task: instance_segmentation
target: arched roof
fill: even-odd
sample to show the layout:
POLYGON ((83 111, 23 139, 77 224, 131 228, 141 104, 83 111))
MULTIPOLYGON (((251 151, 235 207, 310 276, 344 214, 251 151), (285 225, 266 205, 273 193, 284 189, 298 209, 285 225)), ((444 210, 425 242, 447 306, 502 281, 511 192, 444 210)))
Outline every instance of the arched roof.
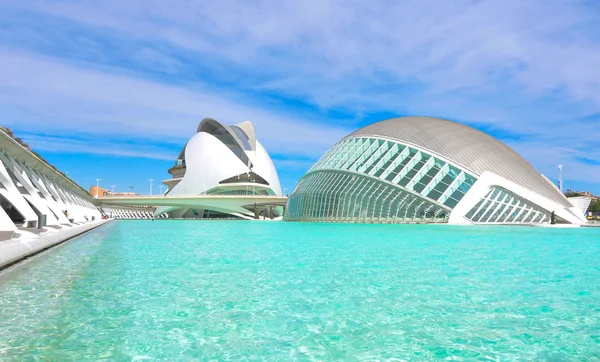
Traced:
MULTIPOLYGON (((197 133, 202 132, 208 133, 216 137, 231 148, 239 148, 241 152, 237 152, 236 155, 241 158, 243 162, 251 167, 252 165, 247 156, 242 150, 253 151, 256 149, 256 140, 252 123, 248 121, 237 124, 233 126, 227 126, 211 118, 204 118, 199 124, 197 128, 197 133)), ((185 160, 185 151, 187 143, 180 152, 177 158, 179 160, 185 160)))
POLYGON ((468 126, 455 122, 437 118, 416 116, 395 118, 375 123, 362 128, 352 133, 344 138, 374 136, 394 140, 407 144, 411 144, 439 155, 479 175, 486 171, 495 173, 532 191, 539 193, 547 198, 567 207, 571 206, 567 199, 523 158, 519 154, 503 143, 487 134, 468 126))

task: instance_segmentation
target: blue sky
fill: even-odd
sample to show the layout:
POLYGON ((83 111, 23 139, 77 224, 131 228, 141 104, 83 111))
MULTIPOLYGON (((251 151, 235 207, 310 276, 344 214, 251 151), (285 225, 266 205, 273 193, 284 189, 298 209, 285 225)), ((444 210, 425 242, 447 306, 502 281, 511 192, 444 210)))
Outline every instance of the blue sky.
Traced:
POLYGON ((358 127, 394 116, 411 115, 437 116, 465 123, 498 137, 523 155, 540 172, 556 180, 556 164, 563 163, 565 187, 600 192, 600 3, 596 1, 529 0, 447 1, 412 0, 402 1, 185 1, 129 0, 79 1, 0 0, 0 124, 8 126, 45 157, 87 189, 99 176, 102 186, 116 185, 116 190, 148 192, 148 178, 168 179, 167 170, 202 118, 209 117, 231 124, 249 120, 255 124, 257 135, 274 160, 283 186, 289 189, 332 144, 358 127))

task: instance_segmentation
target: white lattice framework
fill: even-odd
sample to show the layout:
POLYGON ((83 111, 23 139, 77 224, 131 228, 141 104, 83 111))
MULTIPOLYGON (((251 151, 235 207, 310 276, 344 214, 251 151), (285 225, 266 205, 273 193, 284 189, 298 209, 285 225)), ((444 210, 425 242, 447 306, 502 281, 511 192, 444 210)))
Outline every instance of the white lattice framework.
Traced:
POLYGON ((543 176, 514 151, 493 137, 467 126, 453 122, 429 117, 403 117, 373 124, 350 134, 328 150, 300 181, 289 199, 286 220, 297 221, 349 222, 447 222, 459 224, 471 223, 528 224, 548 223, 553 211, 561 222, 580 224, 586 222, 580 212, 543 176))
POLYGON ((347 222, 409 222, 413 221, 446 222, 452 207, 456 205, 477 179, 445 159, 433 156, 420 148, 405 145, 395 141, 371 137, 356 137, 342 140, 331 149, 317 162, 300 182, 290 199, 288 220, 347 222))
MULTIPOLYGON (((140 208, 130 207, 108 206, 104 205, 100 208, 104 214, 111 218, 118 219, 151 219, 155 218, 154 213, 154 208, 146 208, 144 209, 140 208)), ((156 218, 166 218, 166 214, 156 216, 156 218)))
POLYGON ((59 228, 101 219, 101 214, 93 203, 93 198, 77 185, 55 170, 3 132, 0 132, 0 200, 2 204, 0 211, 0 240, 12 238, 19 228, 32 228, 38 226, 39 215, 45 215, 47 226, 59 228))

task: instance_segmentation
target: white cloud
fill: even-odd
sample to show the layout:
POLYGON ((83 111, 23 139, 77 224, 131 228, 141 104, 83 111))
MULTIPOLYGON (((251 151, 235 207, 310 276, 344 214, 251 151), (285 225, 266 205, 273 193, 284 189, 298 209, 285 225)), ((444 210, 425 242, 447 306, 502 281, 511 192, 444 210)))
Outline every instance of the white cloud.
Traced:
POLYGON ((398 2, 365 3, 358 1, 325 1, 285 2, 255 1, 198 2, 189 0, 166 4, 158 1, 102 2, 91 8, 88 4, 58 1, 38 3, 38 8, 94 27, 109 28, 132 37, 150 40, 165 40, 177 46, 217 55, 261 71, 281 76, 299 74, 298 81, 308 76, 342 82, 347 76, 371 78, 381 71, 399 80, 410 77, 423 81, 435 91, 444 92, 450 89, 486 86, 507 77, 522 87, 544 91, 564 86, 572 97, 600 101, 598 87, 600 73, 586 71, 600 58, 600 45, 587 30, 592 30, 598 14, 585 7, 586 2, 496 0, 447 2, 410 0, 398 2))
POLYGON ((344 129, 310 122, 236 103, 219 94, 208 91, 194 91, 180 87, 167 85, 132 77, 84 69, 61 63, 55 59, 3 50, 3 56, 0 60, 0 105, 8 109, 27 109, 27 116, 21 122, 27 122, 27 128, 75 132, 91 132, 103 135, 118 133, 122 136, 141 138, 178 140, 183 144, 195 130, 198 123, 203 117, 210 117, 232 123, 250 120, 254 123, 261 140, 271 152, 308 155, 316 157, 349 131, 344 129))
MULTIPOLYGON (((525 97, 536 97, 562 89, 571 100, 590 100, 600 104, 600 72, 591 71, 600 61, 600 41, 593 31, 600 16, 586 7, 584 2, 498 0, 445 2, 412 0, 389 3, 367 3, 356 1, 325 1, 281 2, 255 1, 199 2, 190 0, 167 4, 157 1, 102 2, 95 5, 60 1, 35 3, 34 8, 59 17, 79 22, 90 29, 109 30, 125 39, 158 45, 166 43, 181 51, 192 50, 199 57, 213 57, 215 63, 224 62, 261 77, 243 77, 237 81, 242 88, 266 90, 302 98, 324 107, 374 107, 423 113, 429 109, 418 105, 441 96, 453 102, 448 113, 460 113, 460 98, 471 94, 447 95, 448 91, 461 90, 476 93, 510 92, 525 97), (398 88, 418 87, 408 99, 398 95, 398 88)), ((474 103, 471 108, 490 109, 474 103)), ((145 52, 156 52, 144 47, 145 52)))
POLYGON ((5 111, 34 126, 49 129, 70 127, 82 132, 106 133, 115 129, 131 136, 184 141, 201 117, 210 116, 230 123, 250 119, 256 124, 261 140, 271 152, 314 158, 360 122, 361 115, 384 111, 405 114, 421 114, 451 118, 518 136, 519 142, 510 143, 543 173, 552 173, 558 160, 572 167, 580 180, 599 180, 600 167, 580 162, 581 155, 596 148, 600 133, 600 33, 596 32, 600 17, 594 2, 549 0, 460 0, 450 2, 411 0, 389 2, 333 1, 238 1, 204 2, 188 0, 167 3, 155 0, 107 1, 90 3, 59 1, 13 1, 3 4, 6 16, 23 17, 18 27, 1 30, 4 39, 25 39, 46 49, 56 43, 78 50, 73 55, 63 51, 57 59, 34 54, 47 52, 32 46, 29 53, 18 53, 5 42, 0 61, 0 103, 5 111), (309 110, 300 114, 272 101, 273 95, 293 98, 318 107, 311 118, 309 110), (40 19, 68 25, 54 27, 57 39, 40 36, 43 28, 35 25, 40 19), (357 115, 338 120, 319 119, 331 109, 357 115), (148 70, 170 75, 166 78, 148 79, 148 70), (74 28, 81 30, 75 43, 69 38, 74 28), (43 124, 47 118, 57 124, 43 124), (73 63, 77 58, 89 61, 73 63))
POLYGON ((94 139, 76 139, 38 134, 27 133, 24 136, 27 142, 31 146, 34 151, 53 152, 57 152, 63 154, 82 153, 100 155, 108 155, 171 161, 177 156, 171 150, 152 144, 140 144, 132 143, 126 144, 94 139))
POLYGON ((596 183, 600 183, 600 160, 594 152, 594 149, 584 150, 579 150, 575 148, 563 147, 549 147, 545 142, 532 141, 528 142, 510 142, 511 147, 520 153, 528 155, 528 160, 534 164, 538 169, 543 171, 549 179, 556 180, 558 175, 557 164, 563 164, 563 175, 565 181, 583 181, 591 184, 596 183), (596 165, 585 162, 582 159, 596 160, 596 165))

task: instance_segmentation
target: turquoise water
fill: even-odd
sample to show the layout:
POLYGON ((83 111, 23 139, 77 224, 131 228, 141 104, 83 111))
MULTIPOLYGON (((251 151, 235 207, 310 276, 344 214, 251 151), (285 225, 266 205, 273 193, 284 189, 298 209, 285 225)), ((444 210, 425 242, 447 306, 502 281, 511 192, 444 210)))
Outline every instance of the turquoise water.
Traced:
POLYGON ((0 274, 0 360, 211 360, 417 360, 446 359, 473 360, 600 360, 600 229, 543 229, 523 227, 455 227, 444 225, 354 225, 227 221, 167 221, 115 221, 0 274))

